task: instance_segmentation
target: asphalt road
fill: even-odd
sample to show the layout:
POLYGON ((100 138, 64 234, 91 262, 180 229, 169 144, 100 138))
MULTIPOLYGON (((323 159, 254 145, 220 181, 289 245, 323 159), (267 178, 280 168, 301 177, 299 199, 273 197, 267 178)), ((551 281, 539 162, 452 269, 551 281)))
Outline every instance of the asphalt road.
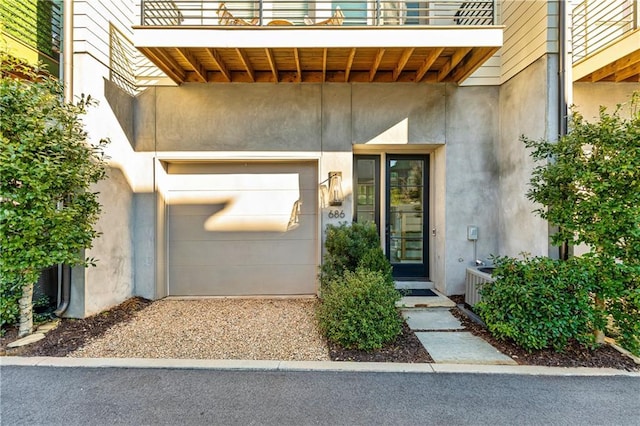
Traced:
POLYGON ((455 374, 247 371, 99 368, 78 368, 2 366, 0 370, 0 424, 5 425, 360 425, 388 424, 393 425, 515 425, 538 424, 588 425, 640 425, 640 380, 636 377, 579 377, 455 374))

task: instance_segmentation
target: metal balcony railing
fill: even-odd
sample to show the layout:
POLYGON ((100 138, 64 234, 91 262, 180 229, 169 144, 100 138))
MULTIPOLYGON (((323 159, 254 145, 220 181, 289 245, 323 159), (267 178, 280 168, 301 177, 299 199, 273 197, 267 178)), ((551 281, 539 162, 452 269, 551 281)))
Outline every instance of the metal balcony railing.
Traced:
POLYGON ((145 87, 157 85, 159 81, 165 81, 169 78, 161 71, 146 57, 139 51, 135 47, 132 41, 128 38, 126 34, 111 22, 109 28, 109 80, 130 95, 135 96, 145 87))
POLYGON ((637 0, 584 0, 574 7, 572 20, 573 62, 577 62, 603 48, 626 34, 639 28, 638 5, 637 0))
POLYGON ((57 61, 59 60, 62 22, 60 4, 52 1, 0 1, 0 18, 2 30, 31 48, 57 61))
POLYGON ((227 25, 290 25, 369 26, 446 25, 490 26, 495 24, 495 0, 462 1, 460 0, 410 1, 352 0, 327 2, 291 0, 271 0, 250 1, 236 0, 214 1, 164 0, 141 0, 141 7, 142 26, 204 26, 227 25))

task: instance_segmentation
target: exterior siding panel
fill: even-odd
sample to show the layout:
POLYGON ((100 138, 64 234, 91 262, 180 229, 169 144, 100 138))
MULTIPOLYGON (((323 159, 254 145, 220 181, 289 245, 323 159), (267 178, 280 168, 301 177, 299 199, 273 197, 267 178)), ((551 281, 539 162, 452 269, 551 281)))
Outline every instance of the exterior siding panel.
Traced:
POLYGON ((502 60, 502 82, 505 82, 526 68, 545 54, 557 52, 557 30, 558 8, 557 1, 513 0, 503 0, 501 10, 502 22, 505 26, 504 41, 504 46, 501 50, 502 60))

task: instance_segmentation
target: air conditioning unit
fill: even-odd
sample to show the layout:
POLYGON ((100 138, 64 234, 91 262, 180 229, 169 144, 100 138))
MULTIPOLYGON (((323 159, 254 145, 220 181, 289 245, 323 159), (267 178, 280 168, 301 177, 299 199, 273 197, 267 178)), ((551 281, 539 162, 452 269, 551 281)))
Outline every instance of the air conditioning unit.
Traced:
POLYGON ((480 271, 479 268, 466 268, 465 287, 465 303, 470 306, 473 306, 478 303, 481 299, 480 291, 483 285, 494 282, 494 280, 490 273, 480 271))

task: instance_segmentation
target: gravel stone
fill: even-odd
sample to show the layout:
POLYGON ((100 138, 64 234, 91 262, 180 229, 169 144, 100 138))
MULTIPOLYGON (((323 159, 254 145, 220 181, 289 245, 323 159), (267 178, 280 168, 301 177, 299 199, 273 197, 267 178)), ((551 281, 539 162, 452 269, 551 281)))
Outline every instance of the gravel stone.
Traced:
POLYGON ((286 360, 330 360, 328 346, 318 330, 315 314, 316 299, 262 299, 217 298, 188 300, 163 299, 134 314, 134 318, 126 323, 117 324, 100 338, 94 339, 68 356, 74 357, 118 357, 151 358, 214 359, 286 360))

